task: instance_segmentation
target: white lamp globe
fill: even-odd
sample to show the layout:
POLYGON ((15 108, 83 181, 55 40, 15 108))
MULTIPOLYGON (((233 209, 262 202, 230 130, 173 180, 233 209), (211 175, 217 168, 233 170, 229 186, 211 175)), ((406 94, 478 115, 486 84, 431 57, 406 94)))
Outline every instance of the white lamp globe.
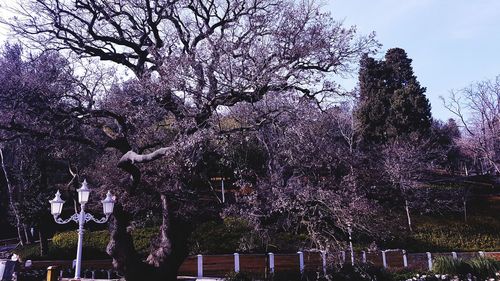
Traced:
POLYGON ((115 201, 114 196, 110 193, 112 192, 108 191, 105 199, 101 201, 103 205, 103 213, 107 216, 111 215, 113 212, 115 201))
POLYGON ((51 214, 54 216, 59 216, 61 213, 63 205, 65 202, 65 201, 61 199, 59 190, 58 190, 55 195, 54 199, 49 201, 49 202, 51 205, 51 214))
POLYGON ((82 204, 82 205, 87 203, 89 198, 90 190, 86 181, 86 179, 85 178, 83 182, 81 188, 77 189, 78 195, 78 199, 80 204, 82 204))

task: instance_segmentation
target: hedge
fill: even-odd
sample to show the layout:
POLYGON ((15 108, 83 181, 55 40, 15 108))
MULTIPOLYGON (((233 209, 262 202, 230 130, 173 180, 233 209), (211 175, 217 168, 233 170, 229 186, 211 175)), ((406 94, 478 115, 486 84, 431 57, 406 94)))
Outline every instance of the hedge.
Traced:
MULTIPOLYGON (((38 244, 29 245, 15 250, 14 252, 20 256, 23 260, 30 259, 34 260, 49 259, 75 259, 78 236, 77 231, 68 231, 55 234, 48 246, 48 254, 45 256, 41 256, 38 244)), ((109 241, 109 233, 106 229, 102 231, 85 232, 83 244, 83 250, 82 255, 87 259, 105 259, 110 257, 106 252, 106 247, 109 241)), ((148 252, 151 239, 154 236, 158 233, 158 228, 147 228, 143 229, 136 229, 132 231, 132 236, 135 247, 141 255, 145 256, 148 252)))

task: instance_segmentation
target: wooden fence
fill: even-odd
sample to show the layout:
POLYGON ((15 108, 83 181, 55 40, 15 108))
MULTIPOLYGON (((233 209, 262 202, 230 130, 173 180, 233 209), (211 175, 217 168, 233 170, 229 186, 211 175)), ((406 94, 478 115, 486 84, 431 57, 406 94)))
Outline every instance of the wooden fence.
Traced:
MULTIPOLYGON (((218 277, 223 276, 230 272, 249 272, 261 275, 265 275, 280 271, 326 271, 327 266, 334 264, 340 265, 351 263, 350 252, 340 252, 327 256, 325 252, 313 251, 306 251, 292 254, 246 254, 206 255, 189 256, 180 267, 180 275, 203 277, 218 277)), ((468 259, 482 256, 500 260, 500 252, 459 252, 437 253, 407 253, 403 250, 386 250, 374 252, 354 252, 354 259, 355 263, 369 263, 387 268, 397 269, 408 268, 428 270, 432 268, 433 258, 440 256, 447 256, 457 259, 468 259)), ((96 273, 100 275, 117 275, 112 269, 111 260, 83 260, 82 265, 85 277, 94 278, 96 273)), ((70 275, 73 261, 29 261, 22 268, 27 269, 45 269, 49 266, 58 266, 59 276, 70 275)))

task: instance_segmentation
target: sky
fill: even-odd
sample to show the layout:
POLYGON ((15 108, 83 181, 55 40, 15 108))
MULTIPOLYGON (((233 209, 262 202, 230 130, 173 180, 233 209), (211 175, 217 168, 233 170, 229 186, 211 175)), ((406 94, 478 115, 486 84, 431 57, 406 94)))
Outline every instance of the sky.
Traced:
MULTIPOLYGON (((387 49, 397 47, 405 49, 408 55, 413 61, 414 72, 423 87, 427 87, 427 96, 431 103, 433 116, 438 119, 445 120, 454 116, 445 109, 439 96, 448 96, 450 90, 463 88, 474 82, 491 79, 500 74, 500 0, 322 0, 324 4, 324 9, 330 11, 335 19, 343 21, 345 25, 349 26, 353 25, 357 26, 359 34, 368 34, 375 30, 377 40, 383 45, 377 57, 382 58, 387 49)), ((352 78, 342 81, 341 84, 348 90, 356 85, 355 73, 352 78)), ((0 25, 0 42, 5 40, 7 31, 0 25)), ((4 0, 0 0, 0 6, 4 0)))
MULTIPOLYGON (((433 116, 438 119, 445 120, 454 116, 445 109, 439 96, 447 97, 451 89, 461 89, 475 82, 493 78, 500 74, 500 1, 496 0, 325 0, 325 9, 329 10, 335 19, 342 20, 347 26, 356 25, 360 34, 367 34, 374 31, 379 42, 383 45, 377 57, 382 58, 387 49, 397 47, 405 49, 408 55, 412 59, 414 72, 423 87, 427 88, 427 96, 431 103, 433 116)), ((352 87, 356 82, 354 78, 344 82, 345 87, 352 87)))

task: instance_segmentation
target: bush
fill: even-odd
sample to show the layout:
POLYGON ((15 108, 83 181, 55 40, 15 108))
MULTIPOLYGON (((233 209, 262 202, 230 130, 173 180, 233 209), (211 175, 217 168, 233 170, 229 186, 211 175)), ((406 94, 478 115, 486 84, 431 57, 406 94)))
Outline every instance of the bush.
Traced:
POLYGON ((399 270, 392 272, 392 277, 394 281, 402 281, 413 280, 412 278, 416 276, 418 273, 419 272, 414 269, 410 269, 406 268, 405 269, 399 270))
POLYGON ((141 256, 146 256, 149 252, 152 238, 157 236, 159 229, 158 227, 148 227, 150 228, 134 229, 132 232, 132 236, 135 249, 136 249, 141 256))
POLYGON ((448 257, 441 256, 434 259, 433 262, 433 272, 440 274, 449 274, 461 276, 465 276, 466 274, 471 272, 471 268, 469 264, 465 261, 461 259, 455 259, 448 257))
POLYGON ((229 281, 252 281, 253 279, 250 273, 242 272, 232 272, 225 275, 224 280, 229 281))
POLYGON ((495 218, 484 216, 470 217, 466 224, 461 218, 447 217, 416 217, 414 232, 406 234, 401 232, 397 239, 385 245, 388 248, 401 248, 413 252, 448 252, 453 251, 462 252, 495 251, 500 249, 500 221, 495 218))
POLYGON ((191 235, 189 239, 190 249, 191 254, 220 254, 233 253, 240 250, 240 241, 246 236, 251 235, 251 229, 246 222, 240 219, 230 218, 226 218, 222 222, 216 221, 211 221, 201 224, 191 235))
POLYGON ((224 280, 229 281, 251 281, 255 280, 276 281, 372 281, 376 280, 387 281, 391 281, 408 280, 406 279, 395 279, 391 273, 380 267, 367 264, 360 264, 354 266, 346 265, 341 268, 330 268, 327 272, 326 277, 323 272, 311 271, 306 270, 303 274, 297 271, 278 271, 275 273, 266 277, 260 275, 255 273, 243 272, 236 273, 234 272, 226 275, 224 280))
POLYGON ((480 258, 475 258, 468 261, 469 267, 470 265, 471 272, 474 276, 479 278, 483 280, 487 278, 494 278, 496 273, 500 270, 500 262, 497 261, 489 258, 479 257, 480 258))
POLYGON ((327 280, 331 280, 360 281, 366 281, 379 280, 390 281, 394 280, 393 275, 381 267, 376 266, 369 264, 358 264, 353 266, 347 265, 333 272, 333 274, 327 274, 331 277, 327 280))
POLYGON ((455 259, 448 257, 439 257, 433 260, 433 270, 435 273, 442 274, 456 275, 463 278, 469 274, 471 274, 476 277, 482 280, 489 278, 494 278, 496 273, 500 270, 500 262, 489 258, 480 257, 476 258, 466 261, 459 259, 455 259))
MULTIPOLYGON (((109 241, 109 231, 96 231, 94 232, 86 232, 84 236, 83 244, 86 249, 94 249, 98 251, 104 251, 109 241)), ((77 246, 78 238, 78 234, 74 231, 64 232, 55 234, 52 239, 53 246, 58 248, 65 249, 75 249, 77 246)))
MULTIPOLYGON (((39 244, 28 245, 17 249, 14 252, 24 260, 31 259, 31 260, 52 259, 62 259, 66 260, 75 258, 78 239, 78 234, 74 231, 68 231, 66 232, 58 233, 54 235, 48 246, 48 254, 45 256, 40 256, 39 244)), ((109 241, 109 231, 95 231, 93 232, 85 232, 83 244, 83 257, 87 259, 109 259, 110 257, 106 252, 106 248, 109 241)), ((135 248, 141 256, 146 256, 149 251, 149 247, 151 243, 151 238, 155 236, 158 232, 158 228, 147 228, 143 229, 136 229, 132 231, 132 236, 135 248)))

